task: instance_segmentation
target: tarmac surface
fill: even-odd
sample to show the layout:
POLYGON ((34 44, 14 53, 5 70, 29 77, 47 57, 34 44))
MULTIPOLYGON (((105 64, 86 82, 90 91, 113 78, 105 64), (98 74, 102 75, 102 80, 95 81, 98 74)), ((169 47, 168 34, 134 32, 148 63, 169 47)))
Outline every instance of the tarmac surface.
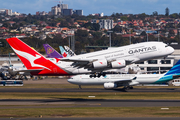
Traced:
MULTIPOLYGON (((55 108, 64 107, 62 108, 69 107, 179 107, 180 105, 180 100, 118 100, 100 99, 1 99, 0 101, 0 105, 26 105, 25 108, 37 108, 35 107, 42 108, 55 108), (37 105, 47 105, 45 106, 35 106, 37 105), (32 106, 27 106, 27 105, 31 105, 32 106)), ((0 109, 9 108, 22 108, 22 106, 18 106, 6 107, 4 106, 0 108, 0 109)))
POLYGON ((0 88, 0 92, 32 92, 36 93, 40 92, 45 93, 50 92, 48 93, 53 92, 180 92, 180 88, 137 88, 126 90, 124 90, 121 88, 111 90, 107 90, 102 88, 85 88, 79 89, 78 87, 76 88, 0 88))

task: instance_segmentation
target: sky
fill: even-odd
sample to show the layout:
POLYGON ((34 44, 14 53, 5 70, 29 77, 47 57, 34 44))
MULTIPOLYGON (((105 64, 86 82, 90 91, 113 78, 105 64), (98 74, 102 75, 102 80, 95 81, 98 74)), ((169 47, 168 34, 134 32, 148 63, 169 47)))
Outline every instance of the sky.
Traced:
MULTIPOLYGON (((95 13, 103 13, 108 16, 113 14, 114 13, 133 14, 138 14, 145 13, 150 15, 155 11, 157 11, 159 15, 160 14, 165 14, 165 9, 168 7, 170 11, 170 14, 175 13, 180 13, 180 9, 179 4, 180 6, 180 0, 60 0, 63 1, 63 4, 68 4, 68 8, 71 9, 76 10, 80 9, 83 10, 83 15, 87 15, 95 13)), ((17 11, 16 12, 28 14, 34 14, 38 11, 43 11, 47 12, 51 11, 51 7, 55 6, 57 5, 59 1, 57 0, 0 0, 0 9, 12 9, 13 12, 17 11)))

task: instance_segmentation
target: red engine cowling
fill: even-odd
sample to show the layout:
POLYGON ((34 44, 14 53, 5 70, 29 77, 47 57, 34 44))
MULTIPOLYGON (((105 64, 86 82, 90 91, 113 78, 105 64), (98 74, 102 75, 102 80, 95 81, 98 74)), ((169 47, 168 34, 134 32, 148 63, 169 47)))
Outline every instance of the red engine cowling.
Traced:
POLYGON ((99 60, 92 63, 94 68, 104 68, 108 66, 107 61, 106 59, 102 60, 99 60))
POLYGON ((126 66, 126 64, 125 60, 119 60, 111 62, 111 67, 114 68, 121 68, 126 66))

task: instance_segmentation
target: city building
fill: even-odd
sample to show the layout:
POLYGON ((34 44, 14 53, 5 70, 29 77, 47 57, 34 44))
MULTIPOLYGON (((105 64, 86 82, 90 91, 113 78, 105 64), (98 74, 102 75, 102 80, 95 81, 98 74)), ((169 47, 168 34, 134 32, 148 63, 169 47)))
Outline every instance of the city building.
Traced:
POLYGON ((68 5, 66 4, 58 4, 58 5, 51 8, 51 14, 54 15, 62 15, 63 13, 61 12, 65 9, 68 9, 68 5))
POLYGON ((58 4, 57 6, 61 9, 68 9, 68 4, 58 4))
POLYGON ((100 29, 107 29, 105 30, 113 29, 113 25, 114 21, 110 19, 102 19, 100 20, 94 19, 93 18, 92 23, 99 23, 100 27, 100 29))
POLYGON ((67 16, 71 16, 73 14, 73 10, 71 9, 62 9, 62 15, 67 16))
POLYGON ((6 15, 10 15, 11 17, 12 13, 12 10, 10 9, 0 9, 0 14, 6 15))
POLYGON ((83 15, 83 10, 74 10, 73 14, 81 16, 83 15))
POLYGON ((44 11, 40 12, 39 11, 35 13, 37 14, 35 15, 48 15, 48 13, 44 11))
POLYGON ((61 8, 57 6, 55 6, 51 8, 51 11, 52 15, 61 15, 61 8))
POLYGON ((11 14, 17 16, 21 15, 21 13, 15 12, 14 12, 11 14))
POLYGON ((96 13, 94 14, 89 14, 92 16, 96 16, 103 17, 104 15, 104 13, 96 13))

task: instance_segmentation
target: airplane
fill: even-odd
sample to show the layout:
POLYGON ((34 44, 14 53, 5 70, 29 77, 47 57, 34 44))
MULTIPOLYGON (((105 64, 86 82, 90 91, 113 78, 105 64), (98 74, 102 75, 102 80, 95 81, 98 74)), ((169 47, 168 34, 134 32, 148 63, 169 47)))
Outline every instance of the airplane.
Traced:
POLYGON ((68 57, 70 57, 69 53, 66 51, 65 50, 62 46, 59 46, 60 51, 63 56, 63 58, 68 57))
POLYGON ((11 60, 10 53, 9 55, 9 63, 6 63, 6 62, 2 64, 2 66, 0 70, 0 76, 2 80, 14 79, 16 76, 16 79, 22 79, 24 76, 26 80, 27 79, 26 76, 27 75, 31 75, 26 73, 25 74, 24 70, 27 70, 24 65, 25 64, 19 63, 12 63, 11 60))
POLYGON ((157 84, 166 83, 172 80, 180 77, 180 59, 169 71, 163 74, 109 74, 103 77, 104 76, 102 76, 98 78, 90 78, 89 75, 80 75, 72 76, 69 80, 68 78, 68 82, 74 84, 79 85, 80 90, 81 89, 81 85, 104 85, 104 88, 107 89, 112 89, 123 86, 125 87, 122 89, 129 89, 127 88, 133 89, 132 85, 133 86, 141 84, 157 84))
POLYGON ((70 56, 76 56, 76 53, 75 55, 74 51, 71 50, 68 46, 64 46, 65 50, 66 51, 67 51, 70 56))
POLYGON ((53 48, 48 44, 43 44, 45 50, 47 55, 47 58, 62 58, 64 57, 60 54, 53 48))
POLYGON ((14 51, 24 64, 26 68, 30 71, 32 75, 49 76, 61 76, 68 75, 83 74, 92 73, 91 77, 96 77, 96 73, 97 74, 99 78, 101 75, 105 76, 104 70, 112 69, 116 69, 124 67, 129 64, 131 64, 135 62, 143 61, 147 60, 161 57, 165 57, 174 52, 174 49, 166 44, 162 42, 146 42, 135 44, 133 44, 108 50, 103 50, 90 53, 87 53, 82 55, 78 55, 67 58, 62 58, 57 62, 53 62, 46 58, 35 50, 14 36, 13 38, 10 38, 6 39, 9 44, 14 51))

